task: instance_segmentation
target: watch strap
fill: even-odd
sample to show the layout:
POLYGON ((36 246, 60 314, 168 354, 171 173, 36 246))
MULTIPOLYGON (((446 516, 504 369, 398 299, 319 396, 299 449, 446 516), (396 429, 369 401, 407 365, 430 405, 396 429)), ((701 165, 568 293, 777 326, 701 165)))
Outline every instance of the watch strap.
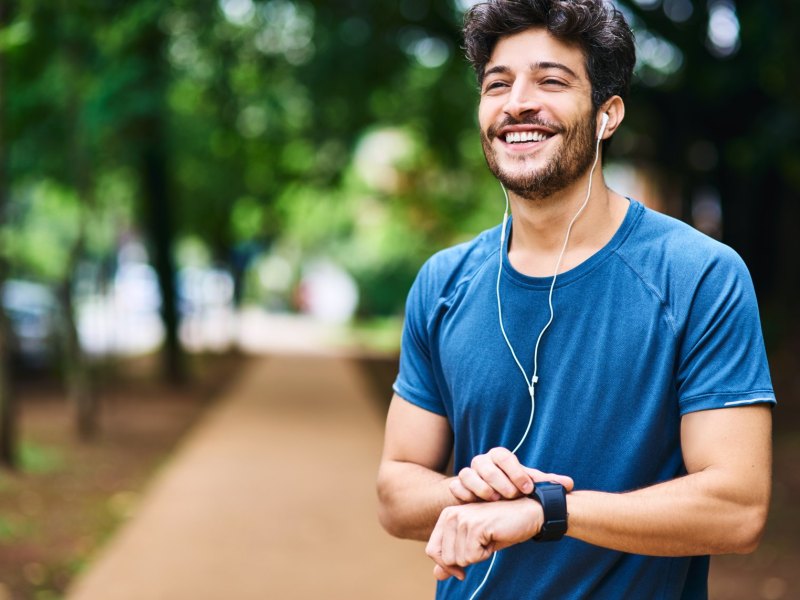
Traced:
POLYGON ((535 541, 559 541, 567 531, 568 523, 568 518, 566 498, 566 490, 561 484, 553 482, 537 482, 533 492, 528 496, 541 504, 544 515, 544 521, 538 534, 531 539, 535 541))

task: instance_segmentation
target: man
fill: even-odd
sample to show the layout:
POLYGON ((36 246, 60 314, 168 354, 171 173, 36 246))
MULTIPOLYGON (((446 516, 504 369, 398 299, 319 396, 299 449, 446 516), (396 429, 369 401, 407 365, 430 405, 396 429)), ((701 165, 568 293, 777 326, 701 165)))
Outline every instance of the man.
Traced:
POLYGON ((409 295, 398 379, 387 419, 385 446, 378 479, 381 524, 395 536, 428 541, 440 598, 706 598, 709 554, 753 551, 765 524, 771 484, 771 408, 774 402, 754 295, 747 270, 732 250, 607 188, 596 165, 602 154, 601 141, 610 138, 621 124, 634 61, 633 37, 621 14, 601 0, 495 0, 475 6, 466 16, 464 41, 480 83, 479 126, 488 166, 509 193, 512 219, 468 243, 438 253, 424 265, 409 295), (452 456, 454 477, 445 474, 452 456))

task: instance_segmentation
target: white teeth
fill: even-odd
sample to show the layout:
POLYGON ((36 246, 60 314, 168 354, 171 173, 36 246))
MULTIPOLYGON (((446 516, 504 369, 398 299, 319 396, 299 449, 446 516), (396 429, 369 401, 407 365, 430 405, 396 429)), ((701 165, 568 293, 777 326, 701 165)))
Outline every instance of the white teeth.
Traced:
POLYGON ((547 139, 547 137, 544 133, 536 131, 535 132, 527 131, 515 132, 507 133, 505 140, 508 143, 523 143, 532 141, 537 142, 543 141, 547 139))

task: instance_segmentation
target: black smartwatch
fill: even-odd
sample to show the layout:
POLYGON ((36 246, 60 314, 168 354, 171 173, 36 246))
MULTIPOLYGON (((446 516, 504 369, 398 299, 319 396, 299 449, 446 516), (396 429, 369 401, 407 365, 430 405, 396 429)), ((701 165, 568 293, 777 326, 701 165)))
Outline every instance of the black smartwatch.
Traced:
POLYGON ((539 533, 531 539, 535 541, 559 541, 567 531, 568 523, 568 518, 566 498, 566 490, 561 484, 553 482, 536 482, 534 491, 528 496, 541 504, 544 515, 544 521, 539 533))

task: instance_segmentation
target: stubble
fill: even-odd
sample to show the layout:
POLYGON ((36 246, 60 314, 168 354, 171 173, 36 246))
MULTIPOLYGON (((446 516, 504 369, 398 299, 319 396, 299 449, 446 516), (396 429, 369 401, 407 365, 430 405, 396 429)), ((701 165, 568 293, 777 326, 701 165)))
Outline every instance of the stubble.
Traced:
MULTIPOLYGON (((551 124, 540 121, 535 116, 517 121, 510 118, 481 132, 481 142, 488 167, 498 180, 511 192, 525 199, 541 201, 564 189, 583 175, 590 167, 594 159, 595 111, 591 111, 591 115, 571 128, 555 127, 551 124), (522 173, 511 172, 502 168, 499 163, 496 151, 492 146, 492 142, 497 136, 497 132, 503 127, 520 124, 539 125, 555 130, 562 138, 561 145, 556 154, 549 159, 547 163, 539 168, 522 173)), ((509 156, 506 160, 524 160, 523 156, 518 159, 509 156)))

